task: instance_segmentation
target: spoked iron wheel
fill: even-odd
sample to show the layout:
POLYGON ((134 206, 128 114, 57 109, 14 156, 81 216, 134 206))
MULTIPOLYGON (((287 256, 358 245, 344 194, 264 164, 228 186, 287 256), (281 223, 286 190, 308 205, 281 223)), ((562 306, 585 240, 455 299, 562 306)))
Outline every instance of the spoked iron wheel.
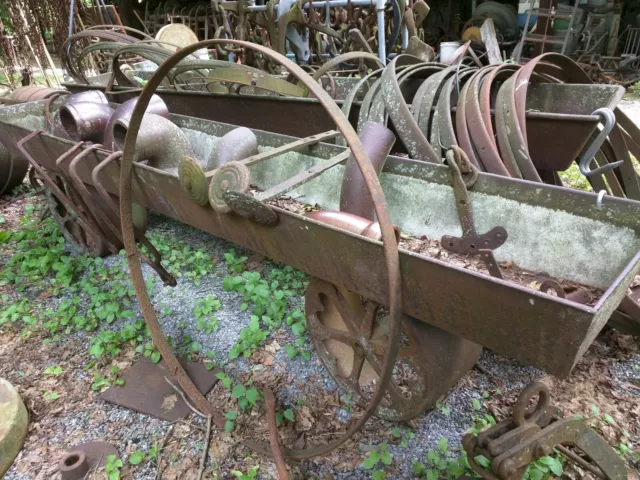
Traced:
POLYGON ((93 257, 102 257, 109 253, 106 243, 102 237, 86 230, 78 221, 78 213, 84 214, 84 207, 80 196, 76 190, 70 185, 58 174, 54 174, 53 179, 57 185, 73 202, 74 206, 77 210, 71 210, 66 207, 50 189, 46 188, 46 195, 47 203, 53 218, 59 227, 64 237, 74 251, 79 254, 87 254, 93 257))
MULTIPOLYGON (((314 277, 310 282, 306 295, 306 315, 308 327, 315 350, 337 384, 361 406, 366 406, 378 380, 387 342, 388 324, 385 308, 370 300, 364 300, 358 295, 314 277)), ((386 420, 395 421, 407 420, 415 417, 431 406, 469 370, 473 367, 481 352, 480 346, 413 318, 405 315, 400 347, 393 374, 384 398, 378 407, 376 415, 386 420)))

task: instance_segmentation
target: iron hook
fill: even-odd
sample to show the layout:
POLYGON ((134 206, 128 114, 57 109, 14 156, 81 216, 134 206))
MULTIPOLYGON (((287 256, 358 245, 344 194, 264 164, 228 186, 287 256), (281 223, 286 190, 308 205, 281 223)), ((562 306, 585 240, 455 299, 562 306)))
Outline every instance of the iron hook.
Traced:
POLYGON ((595 111, 594 111, 592 115, 596 115, 604 118, 604 125, 602 130, 581 158, 579 162, 579 169, 584 176, 588 177, 604 173, 620 166, 623 162, 623 160, 617 161, 592 170, 591 171, 590 164, 606 139, 615 126, 615 116, 612 110, 605 108, 601 108, 595 111))

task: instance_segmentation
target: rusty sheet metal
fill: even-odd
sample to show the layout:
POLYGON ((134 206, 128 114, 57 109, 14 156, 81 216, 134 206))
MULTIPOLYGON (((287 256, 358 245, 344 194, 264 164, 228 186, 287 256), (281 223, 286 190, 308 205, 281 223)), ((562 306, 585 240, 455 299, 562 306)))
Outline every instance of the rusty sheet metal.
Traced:
MULTIPOLYGON (((556 375, 567 376, 620 302, 640 266, 640 253, 633 258, 593 308, 580 305, 402 250, 400 258, 402 276, 404 313, 556 375), (486 302, 490 298, 500 298, 502 302, 486 302)), ((134 172, 134 200, 158 212, 297 268, 331 283, 342 286, 380 303, 385 303, 388 293, 379 279, 385 274, 381 244, 273 207, 280 218, 277 228, 264 227, 237 216, 216 214, 208 208, 195 205, 180 186, 178 177, 143 165, 136 165, 134 172), (318 245, 318 249, 309 249, 309 244, 318 245)), ((474 190, 533 204, 541 204, 615 224, 628 226, 637 221, 637 202, 608 198, 608 210, 594 210, 595 195, 480 174, 474 190), (543 188, 547 195, 539 194, 543 188)), ((451 178, 447 168, 390 156, 383 171, 449 184, 451 178)), ((55 168, 52 158, 67 151, 72 143, 42 134, 27 144, 26 148, 48 168, 55 168)), ((91 169, 108 154, 100 151, 89 156, 77 169, 84 182, 90 183, 91 169)), ((104 169, 103 184, 112 193, 118 193, 118 167, 111 165, 104 169)), ((23 128, 3 122, 3 130, 14 139, 22 138, 26 132, 23 128)))
MULTIPOLYGON (((101 393, 98 397, 101 400, 125 407, 141 413, 162 419, 170 422, 174 422, 187 416, 191 411, 189 407, 164 378, 174 379, 164 362, 154 363, 149 359, 143 358, 124 371, 122 375, 125 384, 121 386, 113 386, 101 393)), ((220 369, 207 370, 204 364, 181 360, 182 364, 196 385, 203 394, 208 393, 217 382, 216 374, 220 369)))

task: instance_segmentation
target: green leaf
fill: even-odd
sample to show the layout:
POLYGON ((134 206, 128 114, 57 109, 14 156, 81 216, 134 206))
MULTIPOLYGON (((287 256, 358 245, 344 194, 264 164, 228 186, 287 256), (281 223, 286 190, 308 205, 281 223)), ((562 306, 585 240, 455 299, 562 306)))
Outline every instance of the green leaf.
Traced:
POLYGON ((531 480, 541 480, 544 476, 544 472, 536 468, 530 468, 530 472, 529 470, 531 480))
POLYGON ((599 410, 597 406, 596 405, 592 405, 591 407, 591 411, 594 416, 599 416, 599 410))
POLYGON ((277 426, 280 426, 284 420, 284 418, 283 413, 278 411, 275 416, 277 426))
POLYGON ((236 420, 238 415, 236 411, 226 411, 224 415, 225 419, 230 420, 236 420))
POLYGON ((485 457, 481 455, 474 458, 474 460, 480 465, 485 468, 490 468, 491 464, 491 462, 485 457))
POLYGON ((376 470, 378 471, 374 471, 372 475, 372 480, 383 480, 385 479, 385 475, 384 471, 380 470, 376 470))
POLYGON ((227 420, 225 423, 224 428, 225 432, 230 432, 234 430, 235 426, 235 422, 232 420, 227 420))
POLYGON ((380 457, 377 451, 371 451, 367 457, 365 459, 363 463, 363 467, 368 470, 373 469, 378 462, 380 461, 380 457))
POLYGON ((117 470, 109 473, 109 480, 119 480, 120 476, 120 472, 117 470))
POLYGON ((285 351, 289 359, 293 359, 297 356, 298 352, 298 350, 295 346, 291 344, 287 344, 285 347, 285 351))
POLYGON ((389 452, 385 451, 380 454, 381 459, 383 464, 387 465, 387 466, 392 464, 393 460, 392 456, 389 452))
POLYGON ((245 396, 250 403, 253 404, 256 402, 258 396, 258 392, 256 388, 251 388, 246 391, 246 395, 245 396))
POLYGON ((139 451, 135 451, 130 454, 129 459, 129 463, 133 465, 137 465, 141 463, 144 459, 144 453, 139 451))
POLYGON ((448 441, 446 437, 442 437, 438 442, 437 444, 438 448, 441 452, 446 452, 448 449, 448 441))
POLYGON ((197 352, 201 351, 202 347, 200 343, 198 342, 192 342, 190 346, 190 351, 193 352, 197 352))
POLYGON ((161 353, 156 351, 151 354, 151 359, 153 363, 158 363, 161 359, 161 353))
POLYGON ((612 425, 615 425, 616 423, 615 419, 614 419, 608 414, 604 414, 603 418, 605 421, 606 422, 612 425))
POLYGON ((283 414, 285 418, 292 422, 295 421, 295 415, 292 409, 288 409, 284 410, 283 414))
POLYGON ((231 394, 232 398, 237 398, 244 397, 246 393, 246 388, 245 386, 241 384, 237 384, 233 389, 231 394))
POLYGON ((402 432, 398 427, 394 427, 391 432, 394 437, 398 438, 402 437, 402 432))
POLYGON ((301 353, 302 358, 306 361, 309 361, 311 358, 311 352, 308 350, 303 350, 301 353))
POLYGON ((481 405, 479 401, 477 399, 473 399, 472 403, 474 411, 475 410, 479 410, 481 409, 481 405))

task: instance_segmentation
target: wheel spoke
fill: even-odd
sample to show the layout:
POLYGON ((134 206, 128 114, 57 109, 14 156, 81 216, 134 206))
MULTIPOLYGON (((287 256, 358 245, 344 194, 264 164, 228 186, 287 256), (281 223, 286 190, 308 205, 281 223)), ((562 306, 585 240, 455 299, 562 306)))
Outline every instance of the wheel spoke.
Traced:
POLYGON ((337 309, 341 316, 344 323, 350 332, 355 333, 359 333, 360 330, 359 327, 360 322, 359 322, 353 318, 354 313, 343 294, 336 288, 334 286, 334 295, 335 305, 337 309))

